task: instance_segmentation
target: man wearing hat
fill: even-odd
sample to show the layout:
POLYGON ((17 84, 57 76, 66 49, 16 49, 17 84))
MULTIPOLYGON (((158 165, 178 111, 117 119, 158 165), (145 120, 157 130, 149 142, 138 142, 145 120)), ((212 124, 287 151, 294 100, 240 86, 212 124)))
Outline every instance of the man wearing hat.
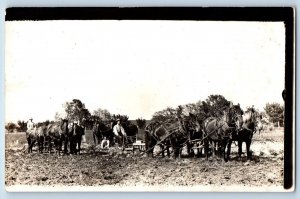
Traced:
POLYGON ((34 125, 33 120, 31 117, 27 123, 27 132, 31 132, 34 128, 34 125))
POLYGON ((120 119, 117 119, 117 123, 113 128, 113 132, 118 142, 118 144, 124 144, 124 141, 121 139, 124 138, 126 139, 126 133, 123 127, 122 127, 120 119))

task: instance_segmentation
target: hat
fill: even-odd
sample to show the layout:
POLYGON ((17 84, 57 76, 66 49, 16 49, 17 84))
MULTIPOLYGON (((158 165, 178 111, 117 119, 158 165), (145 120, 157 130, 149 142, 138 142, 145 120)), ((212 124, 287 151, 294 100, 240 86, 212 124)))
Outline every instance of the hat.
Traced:
POLYGON ((121 121, 119 117, 116 121, 121 121))
POLYGON ((29 117, 29 120, 33 120, 32 116, 30 119, 29 117))

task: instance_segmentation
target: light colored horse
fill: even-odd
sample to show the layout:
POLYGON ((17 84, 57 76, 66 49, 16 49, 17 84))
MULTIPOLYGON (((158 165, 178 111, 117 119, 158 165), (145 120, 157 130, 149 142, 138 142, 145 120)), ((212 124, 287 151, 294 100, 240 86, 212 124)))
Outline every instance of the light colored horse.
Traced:
POLYGON ((26 132, 26 137, 28 145, 28 153, 32 153, 32 149, 35 143, 39 144, 38 145, 38 150, 41 154, 43 152, 44 146, 44 141, 46 130, 46 126, 43 125, 38 127, 36 126, 30 129, 26 132))
POLYGON ((243 124, 242 115, 243 113, 239 105, 234 105, 236 106, 232 106, 226 111, 224 111, 223 116, 219 118, 215 117, 210 117, 205 120, 204 119, 203 125, 205 148, 206 158, 208 159, 209 144, 211 143, 214 145, 213 148, 213 155, 215 155, 215 149, 217 144, 219 149, 220 147, 220 155, 223 155, 224 161, 228 161, 230 154, 230 148, 232 136, 233 133, 241 129, 243 124), (225 152, 226 146, 228 147, 227 155, 227 157, 225 152))

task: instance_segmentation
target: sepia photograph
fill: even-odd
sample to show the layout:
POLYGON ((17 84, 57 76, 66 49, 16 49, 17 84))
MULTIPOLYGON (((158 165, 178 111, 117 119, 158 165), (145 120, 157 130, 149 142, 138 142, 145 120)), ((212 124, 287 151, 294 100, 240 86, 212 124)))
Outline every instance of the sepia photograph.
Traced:
MULTIPOLYGON (((244 12, 252 14, 244 16, 242 7, 236 10, 238 14, 228 17, 227 9, 171 8, 163 14, 148 14, 152 11, 160 13, 160 8, 140 9, 120 8, 116 9, 104 8, 99 10, 87 9, 77 15, 75 10, 65 8, 68 12, 61 17, 59 13, 41 9, 36 11, 41 15, 34 16, 24 9, 23 16, 9 14, 17 10, 11 9, 8 13, 5 23, 5 186, 7 191, 17 192, 72 191, 88 192, 93 191, 142 191, 241 192, 285 192, 294 190, 294 114, 294 88, 286 85, 294 85, 293 26, 283 18, 258 18, 264 14, 261 10, 249 9, 244 12), (258 14, 252 20, 253 12, 258 14)), ((293 16, 293 8, 280 8, 293 16)))

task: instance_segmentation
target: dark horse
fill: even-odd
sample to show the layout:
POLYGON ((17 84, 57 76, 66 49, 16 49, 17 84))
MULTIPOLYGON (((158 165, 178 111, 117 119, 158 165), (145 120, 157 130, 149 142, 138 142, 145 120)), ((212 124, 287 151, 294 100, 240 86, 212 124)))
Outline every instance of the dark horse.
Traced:
POLYGON ((52 141, 53 143, 57 153, 60 154, 60 151, 62 151, 62 146, 64 143, 64 154, 67 154, 67 148, 69 139, 68 138, 69 131, 68 130, 68 121, 66 118, 59 123, 52 124, 48 125, 44 139, 45 143, 45 145, 49 153, 51 153, 52 145, 52 141))
POLYGON ((183 120, 183 125, 185 128, 185 130, 188 134, 187 151, 189 156, 191 156, 191 157, 195 155, 192 147, 194 146, 198 146, 197 149, 197 156, 201 156, 202 152, 199 147, 198 145, 201 144, 199 145, 203 144, 203 134, 200 119, 195 115, 190 113, 188 119, 189 120, 183 120))
POLYGON ((113 139, 114 135, 112 131, 112 124, 107 125, 103 122, 99 121, 95 121, 94 125, 93 126, 93 130, 92 128, 94 143, 95 145, 100 144, 104 137, 109 140, 111 144, 113 143, 113 139))
POLYGON ((167 153, 168 157, 170 153, 169 150, 169 146, 171 146, 174 152, 174 156, 175 158, 179 157, 182 149, 186 144, 190 154, 192 144, 190 143, 192 135, 194 138, 196 134, 200 133, 200 125, 197 121, 192 118, 190 113, 190 117, 183 119, 177 115, 176 120, 163 123, 157 122, 153 122, 148 125, 145 129, 146 137, 146 143, 148 151, 148 155, 152 154, 153 156, 153 152, 154 146, 159 142, 161 147, 163 158, 164 156, 164 147, 166 146, 167 153))
MULTIPOLYGON (((238 143, 238 151, 239 157, 241 160, 242 148, 242 143, 244 142, 246 143, 247 159, 250 160, 251 158, 250 147, 252 140, 253 135, 256 129, 257 122, 258 116, 257 116, 255 111, 254 108, 249 108, 251 109, 247 110, 243 116, 243 125, 241 130, 239 131, 234 132, 232 135, 232 141, 237 141, 238 143)), ((231 140, 229 143, 229 154, 230 152, 231 140)))
POLYGON ((69 132, 70 150, 70 154, 77 154, 77 151, 80 154, 81 147, 82 137, 84 135, 84 131, 85 131, 84 127, 79 125, 78 124, 73 122, 69 127, 69 132))
POLYGON ((124 122, 122 125, 125 131, 127 137, 126 139, 127 143, 125 144, 131 144, 135 142, 136 141, 136 137, 138 132, 138 127, 135 125, 129 122, 124 122))
POLYGON ((156 121, 153 121, 145 127, 145 138, 146 150, 148 151, 147 155, 150 156, 151 154, 153 158, 153 153, 155 145, 159 142, 160 142, 159 147, 160 145, 162 156, 163 158, 164 156, 165 147, 166 145, 167 154, 168 158, 170 156, 170 152, 169 148, 170 144, 170 140, 165 137, 167 134, 167 130, 164 128, 163 127, 161 123, 156 121))
MULTIPOLYGON (((243 121, 242 120, 242 115, 243 113, 239 105, 234 105, 236 106, 231 105, 228 110, 224 112, 223 116, 219 118, 215 117, 210 117, 204 120, 203 127, 204 135, 205 149, 206 157, 208 160, 208 155, 209 145, 210 141, 218 144, 218 148, 220 148, 220 155, 223 155, 224 161, 228 161, 230 153, 230 149, 228 146, 231 144, 229 144, 232 138, 232 133, 241 129, 243 121), (228 147, 227 156, 225 152, 226 146, 228 147)), ((213 152, 214 154, 214 149, 213 152)))

